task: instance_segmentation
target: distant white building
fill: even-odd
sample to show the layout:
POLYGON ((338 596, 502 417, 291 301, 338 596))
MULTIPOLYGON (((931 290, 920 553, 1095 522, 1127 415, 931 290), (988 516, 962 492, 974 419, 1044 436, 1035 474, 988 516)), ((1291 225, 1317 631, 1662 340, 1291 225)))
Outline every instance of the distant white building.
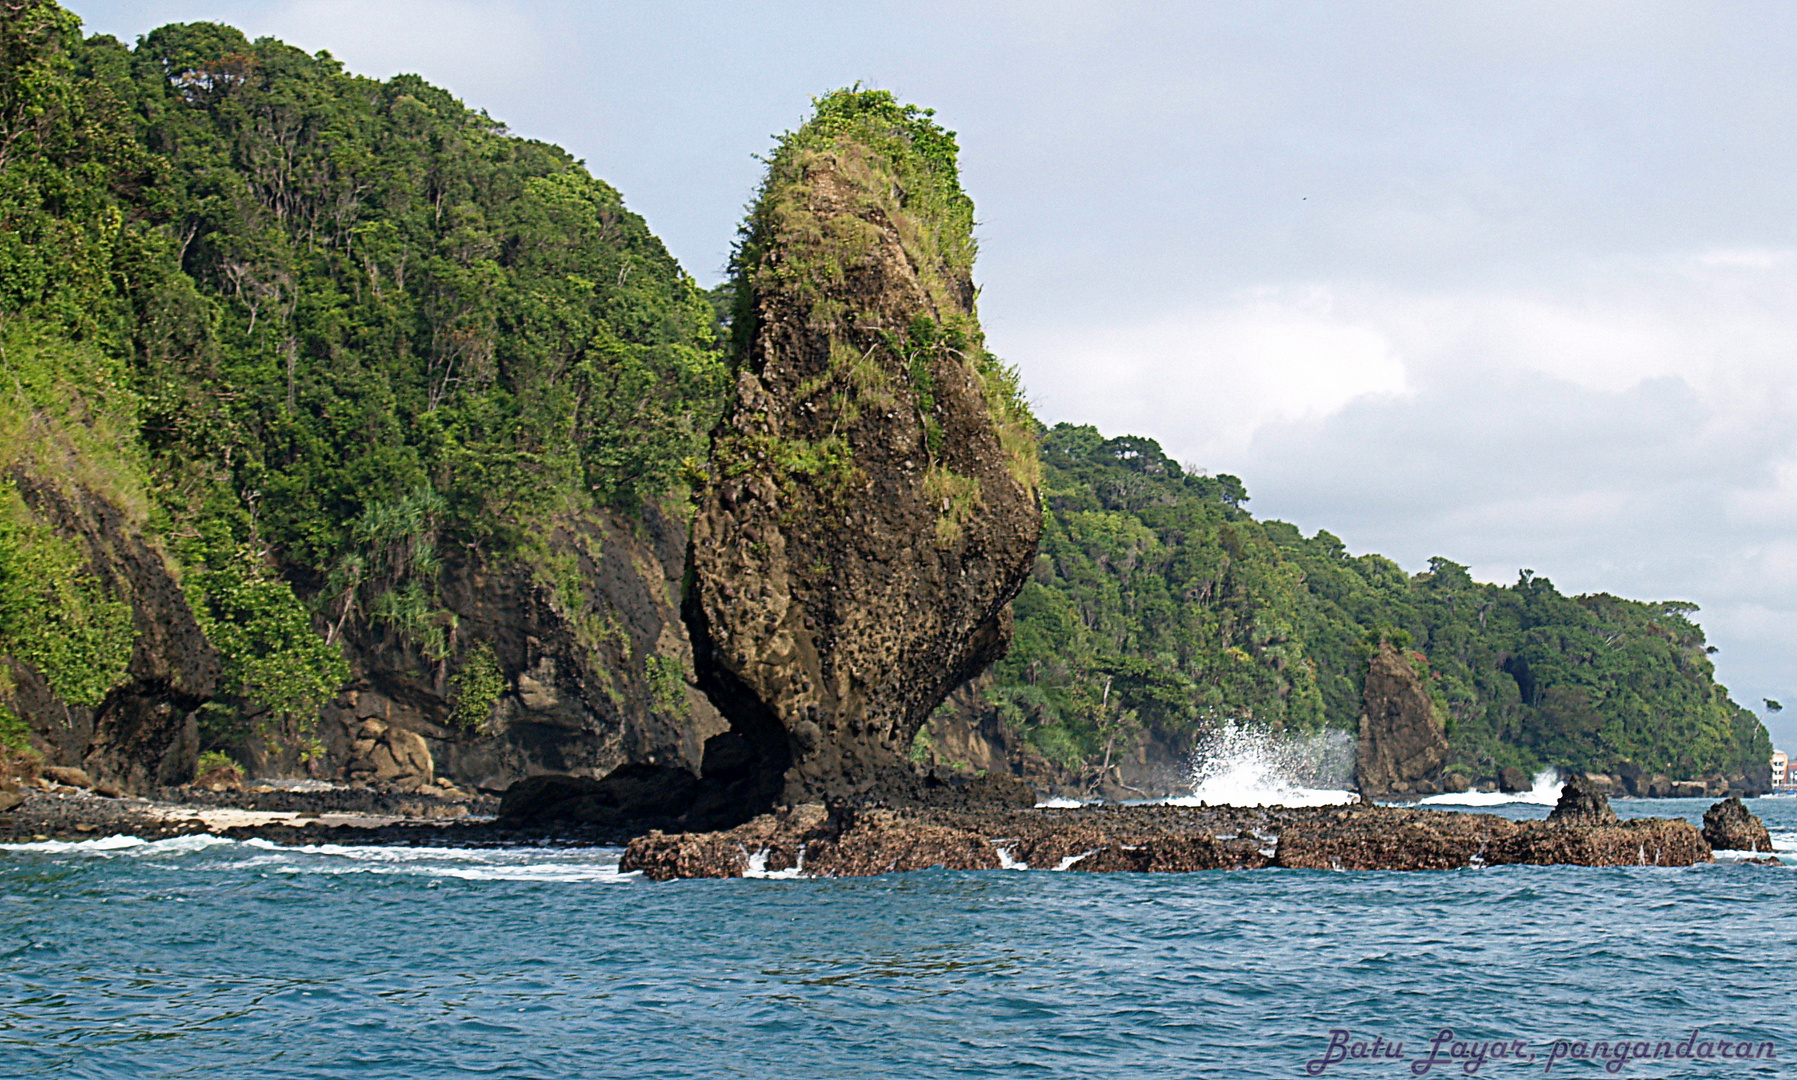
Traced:
POLYGON ((1789 782, 1787 777, 1789 762, 1786 752, 1774 750, 1771 759, 1771 773, 1772 783, 1777 786, 1784 786, 1789 782))

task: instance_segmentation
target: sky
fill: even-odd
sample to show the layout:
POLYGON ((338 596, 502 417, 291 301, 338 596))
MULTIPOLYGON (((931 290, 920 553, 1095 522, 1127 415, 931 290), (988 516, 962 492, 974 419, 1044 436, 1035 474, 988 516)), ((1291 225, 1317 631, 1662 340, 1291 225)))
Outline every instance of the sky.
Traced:
POLYGON ((934 109, 961 142, 964 184, 978 207, 982 321, 994 350, 1019 367, 1039 417, 1156 438, 1176 460, 1245 480, 1254 513, 1337 534, 1354 553, 1382 552, 1414 572, 1440 554, 1506 584, 1527 567, 1565 591, 1696 601, 1722 681, 1749 708, 1774 697, 1795 707, 1767 721, 1778 747, 1797 751, 1797 78, 1797 6, 1779 2, 1529 0, 1430 2, 978 3, 581 3, 547 0, 66 0, 89 30, 130 40, 164 22, 213 20, 331 54, 366 76, 417 72, 524 135, 562 144, 615 186, 701 284, 716 283, 773 137, 802 123, 813 95, 860 81, 934 109))

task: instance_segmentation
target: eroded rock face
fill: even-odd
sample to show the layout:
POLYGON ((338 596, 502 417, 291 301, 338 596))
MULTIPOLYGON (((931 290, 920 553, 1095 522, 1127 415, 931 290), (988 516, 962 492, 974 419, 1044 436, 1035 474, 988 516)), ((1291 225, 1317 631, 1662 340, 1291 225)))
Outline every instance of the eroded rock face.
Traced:
MULTIPOLYGON (((653 504, 630 515, 604 512, 558 518, 540 540, 546 566, 455 551, 447 561, 440 594, 456 620, 456 649, 442 662, 421 654, 416 645, 377 626, 353 625, 346 630, 346 652, 357 678, 324 709, 321 728, 330 753, 330 775, 407 787, 432 784, 438 778, 493 791, 538 774, 575 774, 596 779, 633 763, 663 768, 690 792, 708 758, 708 743, 729 728, 694 682, 690 644, 679 611, 687 535, 677 518, 653 504), (490 662, 490 695, 476 708, 461 708, 485 649, 490 662)), ((259 761, 258 772, 292 772, 296 762, 259 761)))
POLYGON ((1368 799, 1432 793, 1440 790, 1441 770, 1448 751, 1447 741, 1425 684, 1402 652, 1383 641, 1377 654, 1372 658, 1365 684, 1356 763, 1356 784, 1361 794, 1368 799))
POLYGON ((886 774, 908 771, 905 757, 915 733, 948 692, 1003 655, 1011 630, 1009 603, 1025 581, 1041 528, 1033 484, 1034 448, 1008 376, 984 350, 976 320, 971 272, 971 208, 954 184, 952 160, 941 175, 907 157, 909 142, 849 117, 835 136, 808 125, 777 154, 743 254, 744 307, 736 314, 741 352, 733 408, 714 438, 710 483, 701 493, 692 532, 691 581, 685 609, 702 686, 755 752, 756 798, 763 806, 864 789, 886 774))
POLYGON ((206 638, 160 549, 120 507, 84 488, 63 491, 20 474, 14 479, 31 510, 84 553, 88 569, 108 594, 129 605, 135 639, 124 683, 114 688, 96 708, 61 701, 37 671, 10 659, 11 706, 18 715, 29 718, 52 763, 82 767, 94 780, 136 793, 188 781, 193 777, 199 738, 193 714, 215 691, 220 672, 219 656, 206 638))
POLYGON ((1749 811, 1737 796, 1713 804, 1704 814, 1703 836, 1713 849, 1767 853, 1773 849, 1768 829, 1760 819, 1749 811))

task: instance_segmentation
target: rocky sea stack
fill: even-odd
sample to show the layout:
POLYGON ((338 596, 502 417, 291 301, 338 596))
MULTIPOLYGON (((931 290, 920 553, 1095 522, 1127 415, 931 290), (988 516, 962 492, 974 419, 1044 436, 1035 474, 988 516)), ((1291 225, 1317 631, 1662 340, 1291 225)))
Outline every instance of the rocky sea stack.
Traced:
POLYGON ((975 312, 973 209, 958 183, 953 135, 885 92, 856 90, 820 98, 814 119, 781 141, 735 257, 735 400, 715 436, 694 523, 686 609, 699 681, 750 751, 732 753, 738 794, 758 808, 862 790, 901 772, 918 729, 947 694, 1003 654, 1011 633, 1009 604, 1027 577, 1041 532, 1034 427, 1012 372, 986 350, 975 312))
POLYGON ((1372 799, 1440 792, 1441 769, 1450 749, 1427 684, 1408 657, 1389 642, 1383 642, 1371 660, 1365 678, 1356 763, 1356 786, 1364 798, 1372 799))
POLYGON ((1713 849, 1767 853, 1773 850, 1769 831, 1761 819, 1749 811, 1739 797, 1730 797, 1711 806, 1704 814, 1703 836, 1713 849))

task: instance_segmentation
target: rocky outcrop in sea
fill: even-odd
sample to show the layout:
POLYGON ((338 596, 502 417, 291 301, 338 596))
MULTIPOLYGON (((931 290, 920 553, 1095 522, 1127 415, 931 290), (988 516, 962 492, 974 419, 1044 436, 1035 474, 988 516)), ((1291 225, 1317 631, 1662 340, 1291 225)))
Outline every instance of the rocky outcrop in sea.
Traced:
POLYGON ((1769 831, 1761 820, 1749 811, 1739 797, 1731 797, 1712 806, 1704 815, 1703 836, 1713 849, 1762 853, 1770 853, 1773 849, 1769 831))
POLYGON ((1313 808, 1102 806, 1071 808, 950 808, 808 804, 782 809, 729 831, 699 834, 652 833, 632 840, 621 865, 656 880, 690 877, 731 877, 790 870, 820 877, 866 875, 938 866, 966 870, 1006 867, 1092 871, 1175 872, 1220 869, 1446 870, 1510 864, 1610 866, 1686 866, 1714 860, 1700 830, 1680 819, 1640 819, 1618 822, 1604 801, 1600 810, 1547 821, 1517 822, 1493 815, 1367 805, 1313 808))
POLYGON ((740 255, 738 331, 741 353, 732 408, 713 439, 709 476, 694 518, 686 611, 701 685, 753 753, 748 811, 866 790, 910 769, 907 756, 918 729, 948 694, 1003 654, 1011 633, 1009 603, 1023 584, 1036 551, 1041 518, 1033 486, 1034 446, 1008 373, 986 352, 975 315, 970 204, 957 187, 951 149, 924 156, 919 143, 944 134, 882 94, 845 91, 820 103, 819 115, 776 153, 740 255))
POLYGON ((1356 786, 1365 799, 1431 794, 1441 791, 1441 772, 1449 747, 1427 685, 1404 654, 1388 641, 1383 641, 1371 660, 1365 680, 1356 765, 1356 786))

